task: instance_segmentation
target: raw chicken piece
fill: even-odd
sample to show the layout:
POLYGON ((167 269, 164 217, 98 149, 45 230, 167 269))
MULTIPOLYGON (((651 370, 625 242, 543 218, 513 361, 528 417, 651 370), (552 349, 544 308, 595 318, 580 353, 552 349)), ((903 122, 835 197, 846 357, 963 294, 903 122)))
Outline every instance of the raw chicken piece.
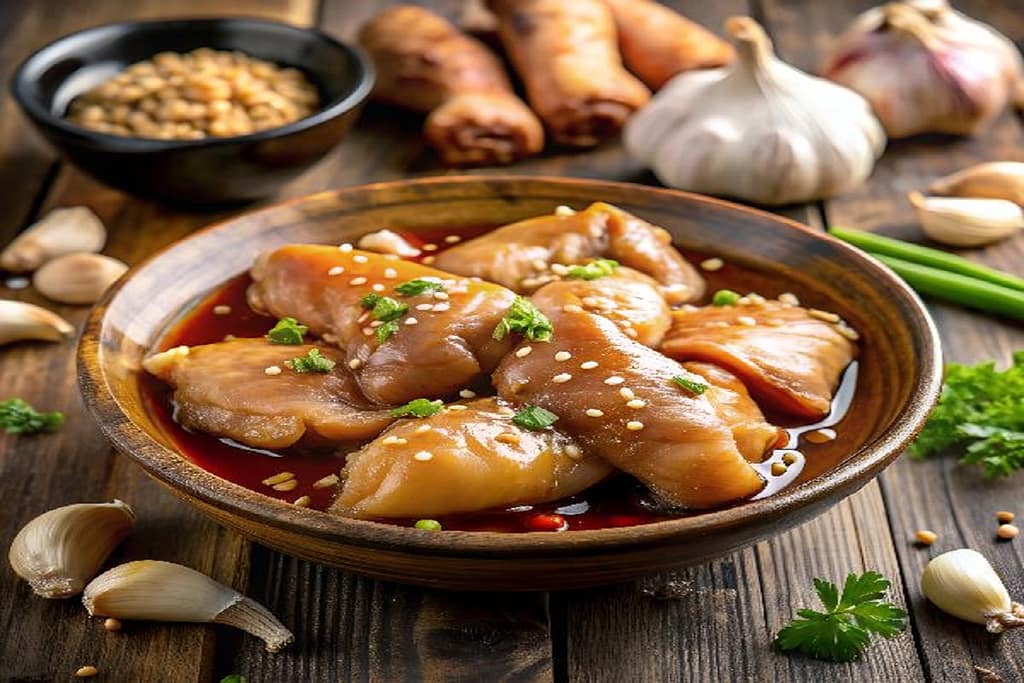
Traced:
POLYGON ((598 202, 581 211, 572 213, 564 212, 528 219, 502 227, 440 253, 435 264, 445 270, 498 283, 520 293, 531 293, 540 286, 559 277, 551 271, 552 264, 576 265, 598 257, 607 257, 649 275, 662 285, 663 295, 671 305, 699 299, 705 288, 701 275, 671 246, 671 237, 668 232, 609 204, 598 202))
POLYGON ((251 271, 254 282, 247 293, 251 307, 278 317, 291 316, 346 352, 345 362, 350 365, 363 392, 372 402, 389 405, 400 404, 419 397, 433 398, 449 395, 493 369, 513 343, 508 338, 498 341, 491 335, 515 299, 515 293, 495 284, 470 280, 418 264, 393 259, 371 252, 318 245, 289 245, 260 255, 251 271), (360 303, 369 294, 390 297, 409 309, 392 323, 395 332, 381 344, 372 315, 360 303), (396 285, 424 277, 444 284, 443 291, 428 291, 412 296, 402 296, 395 291, 396 285))
POLYGON ((737 375, 755 397, 772 408, 813 420, 820 419, 828 414, 832 397, 843 371, 856 355, 857 349, 853 342, 840 332, 846 325, 830 314, 770 300, 746 305, 709 306, 691 310, 674 311, 672 326, 660 350, 665 354, 680 361, 698 360, 717 364, 737 375))
POLYGON ((350 371, 337 351, 310 345, 295 346, 270 344, 265 339, 238 339, 218 343, 189 347, 176 347, 143 360, 144 369, 174 387, 175 418, 185 427, 231 439, 252 447, 274 449, 297 445, 322 445, 326 443, 374 438, 394 420, 386 410, 374 409, 362 395, 350 371), (327 373, 310 372, 299 374, 285 364, 315 348, 337 364, 327 373))
MULTIPOLYGON (((764 481, 749 463, 764 454, 758 449, 742 453, 733 430, 743 414, 752 425, 765 421, 755 403, 728 389, 711 383, 701 395, 675 384, 673 377, 690 376, 680 364, 628 338, 615 324, 603 317, 583 310, 580 299, 565 291, 559 298, 543 298, 535 303, 552 321, 555 336, 549 344, 522 344, 516 353, 509 354, 493 374, 501 398, 519 403, 538 405, 559 415, 558 427, 575 437, 586 451, 596 453, 618 468, 632 474, 669 503, 690 508, 709 508, 748 498, 763 489, 764 481)), ((746 449, 757 446, 750 438, 740 439, 746 449)))
POLYGON ((589 456, 569 437, 551 427, 534 432, 513 424, 510 410, 498 412, 502 404, 495 398, 484 398, 452 406, 428 418, 401 420, 364 448, 350 455, 343 471, 343 487, 329 511, 353 517, 431 517, 542 502, 576 494, 608 476, 613 469, 598 457, 589 456))
POLYGON ((570 279, 553 282, 545 285, 532 296, 535 301, 549 298, 558 299, 568 292, 579 298, 585 310, 602 315, 622 327, 626 335, 648 346, 655 347, 660 343, 671 324, 671 310, 660 292, 657 282, 642 273, 628 268, 619 267, 613 275, 592 280, 570 279))

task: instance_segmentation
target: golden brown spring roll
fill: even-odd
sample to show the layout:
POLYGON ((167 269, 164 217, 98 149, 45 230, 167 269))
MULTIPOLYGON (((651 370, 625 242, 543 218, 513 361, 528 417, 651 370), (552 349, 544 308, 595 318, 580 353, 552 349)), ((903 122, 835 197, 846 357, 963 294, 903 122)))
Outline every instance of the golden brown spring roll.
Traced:
POLYGON ((677 74, 687 70, 718 67, 729 63, 735 55, 731 45, 703 27, 653 0, 605 0, 612 12, 618 33, 619 46, 626 66, 648 86, 656 91, 677 74))
POLYGON ((400 5, 379 13, 360 30, 359 42, 373 60, 377 73, 373 95, 375 99, 429 114, 425 126, 425 137, 438 150, 445 163, 453 165, 507 163, 539 152, 543 146, 543 129, 537 117, 514 93, 499 59, 480 42, 462 33, 445 19, 421 7, 400 5))
POLYGON ((616 30, 610 10, 601 0, 489 0, 488 6, 497 14, 502 43, 525 86, 529 102, 545 123, 553 139, 562 144, 584 147, 594 145, 619 132, 629 116, 650 99, 650 91, 623 67, 619 53, 616 30))

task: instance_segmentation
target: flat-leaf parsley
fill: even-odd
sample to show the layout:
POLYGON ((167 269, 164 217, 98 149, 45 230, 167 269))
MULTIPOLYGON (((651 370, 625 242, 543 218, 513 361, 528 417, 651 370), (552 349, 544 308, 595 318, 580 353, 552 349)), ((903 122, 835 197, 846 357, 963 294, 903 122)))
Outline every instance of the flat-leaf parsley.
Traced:
POLYGON ((549 319, 541 312, 526 298, 517 296, 505 315, 493 332, 493 339, 502 340, 511 333, 521 333, 527 340, 545 342, 551 340, 553 333, 553 327, 549 319))
POLYGON ((49 432, 57 430, 64 423, 64 414, 56 411, 50 412, 39 412, 21 398, 11 398, 0 402, 0 425, 7 433, 20 434, 31 434, 39 432, 49 432))
POLYGON ((297 373, 303 374, 312 372, 317 373, 326 373, 331 371, 336 365, 335 361, 323 356, 318 349, 313 348, 303 357, 296 357, 291 360, 291 368, 297 373))

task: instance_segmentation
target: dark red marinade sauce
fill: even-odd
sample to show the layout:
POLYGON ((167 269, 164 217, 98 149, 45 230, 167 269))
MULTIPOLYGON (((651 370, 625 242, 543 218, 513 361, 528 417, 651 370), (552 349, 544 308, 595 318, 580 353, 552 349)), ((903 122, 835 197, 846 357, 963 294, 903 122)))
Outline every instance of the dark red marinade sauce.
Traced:
MULTIPOLYGON (((141 379, 144 403, 165 433, 187 458, 210 473, 257 492, 289 503, 308 495, 310 509, 326 510, 336 493, 336 486, 316 488, 312 485, 326 476, 339 474, 344 462, 344 453, 357 449, 357 443, 334 452, 311 452, 294 449, 271 451, 249 448, 234 442, 184 428, 175 422, 171 388, 145 373, 141 379), (277 491, 262 482, 283 471, 294 473, 299 486, 289 491, 277 491)), ((641 484, 622 474, 570 498, 547 503, 441 517, 437 520, 448 530, 520 532, 552 530, 587 530, 638 525, 681 516, 660 510, 641 484)), ((263 337, 277 320, 255 313, 248 305, 245 294, 251 280, 247 274, 233 278, 203 299, 171 326, 155 350, 220 342, 229 337, 263 337), (229 307, 231 312, 223 315, 223 306, 229 307)), ((756 291, 766 296, 778 296, 780 283, 728 263, 716 272, 703 272, 710 293, 726 287, 738 291, 756 291)), ((796 482, 804 481, 832 468, 853 449, 841 436, 833 442, 813 444, 801 439, 799 449, 806 457, 806 464, 796 482)), ((446 228, 403 236, 417 247, 427 246, 418 262, 452 245, 445 237, 457 236, 460 242, 488 231, 492 226, 474 226, 465 228, 446 228)), ((792 432, 800 426, 785 417, 765 412, 768 419, 792 432)), ((382 519, 377 521, 412 527, 415 519, 382 519)), ((689 261, 698 263, 705 256, 687 252, 689 261)), ((844 381, 852 381, 856 368, 851 368, 844 381)), ((834 410, 846 412, 848 404, 834 410)), ((836 430, 842 435, 842 422, 836 430)))

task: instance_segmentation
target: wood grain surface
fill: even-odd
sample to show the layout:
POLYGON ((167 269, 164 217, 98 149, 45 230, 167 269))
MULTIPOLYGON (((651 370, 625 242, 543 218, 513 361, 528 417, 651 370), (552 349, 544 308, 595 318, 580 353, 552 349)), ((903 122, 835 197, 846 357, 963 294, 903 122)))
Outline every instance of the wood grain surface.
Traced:
MULTIPOLYGON (((208 681, 239 672, 253 681, 329 680, 750 681, 973 681, 975 665, 991 668, 1009 681, 1024 679, 1024 652, 1018 632, 997 639, 943 615, 923 601, 917 584, 922 566, 934 553, 965 545, 986 553, 1016 596, 1024 595, 1024 556, 1020 542, 995 544, 993 510, 1021 508, 1023 474, 995 484, 947 459, 896 462, 880 479, 824 516, 794 531, 718 562, 611 588, 536 596, 464 595, 414 589, 358 578, 253 547, 192 512, 145 478, 139 469, 111 452, 81 407, 75 387, 71 346, 23 345, 0 353, 0 397, 21 396, 38 406, 68 412, 68 423, 58 435, 21 438, 0 435, 0 536, 5 546, 26 520, 55 505, 120 496, 139 510, 140 530, 118 556, 168 558, 202 569, 267 603, 299 636, 294 649, 268 656, 257 641, 217 627, 134 624, 114 636, 87 619, 78 601, 46 602, 37 598, 5 568, 0 582, 0 681, 66 681, 77 667, 92 663, 110 681, 208 681), (870 567, 892 578, 911 613, 910 633, 872 647, 857 664, 831 665, 774 653, 770 637, 799 607, 813 603, 811 576, 834 579, 870 567), (929 551, 912 546, 908 539, 920 527, 933 528, 940 540, 929 551)), ((59 161, 27 125, 4 90, 0 105, 0 241, 4 241, 50 206, 89 204, 112 231, 107 253, 132 262, 222 215, 178 212, 101 187, 59 161)), ((90 0, 86 12, 58 0, 10 0, 0 3, 0 75, 6 80, 26 54, 65 32, 114 20, 172 15, 256 14, 311 25, 347 40, 385 0, 133 0, 90 0)), ((905 192, 947 172, 981 160, 1024 159, 1024 131, 1019 118, 1007 113, 992 130, 972 140, 925 138, 892 143, 866 185, 822 206, 788 207, 781 212, 819 227, 828 222, 906 237, 918 234, 905 192)), ((281 193, 296 196, 328 187, 444 172, 418 138, 419 118, 372 105, 350 137, 318 167, 281 193)), ((670 3, 718 32, 723 16, 745 11, 764 21, 781 55, 804 69, 815 69, 835 32, 872 0, 820 3, 809 0, 674 0, 670 3)), ((1024 347, 1024 329, 961 309, 932 303, 950 360, 1008 362, 1010 350, 1024 347)), ((586 154, 551 154, 516 165, 512 171, 654 182, 614 141, 586 154)), ((1024 41, 1024 13, 1017 1, 957 0, 959 9, 991 22, 1020 44, 1024 41)), ((970 257, 1022 274, 1024 237, 972 253, 970 257)), ((459 0, 423 2, 456 17, 463 6, 459 0)), ((36 300, 30 291, 0 288, 0 297, 36 300)), ((76 325, 86 317, 84 309, 60 308, 76 325)))

